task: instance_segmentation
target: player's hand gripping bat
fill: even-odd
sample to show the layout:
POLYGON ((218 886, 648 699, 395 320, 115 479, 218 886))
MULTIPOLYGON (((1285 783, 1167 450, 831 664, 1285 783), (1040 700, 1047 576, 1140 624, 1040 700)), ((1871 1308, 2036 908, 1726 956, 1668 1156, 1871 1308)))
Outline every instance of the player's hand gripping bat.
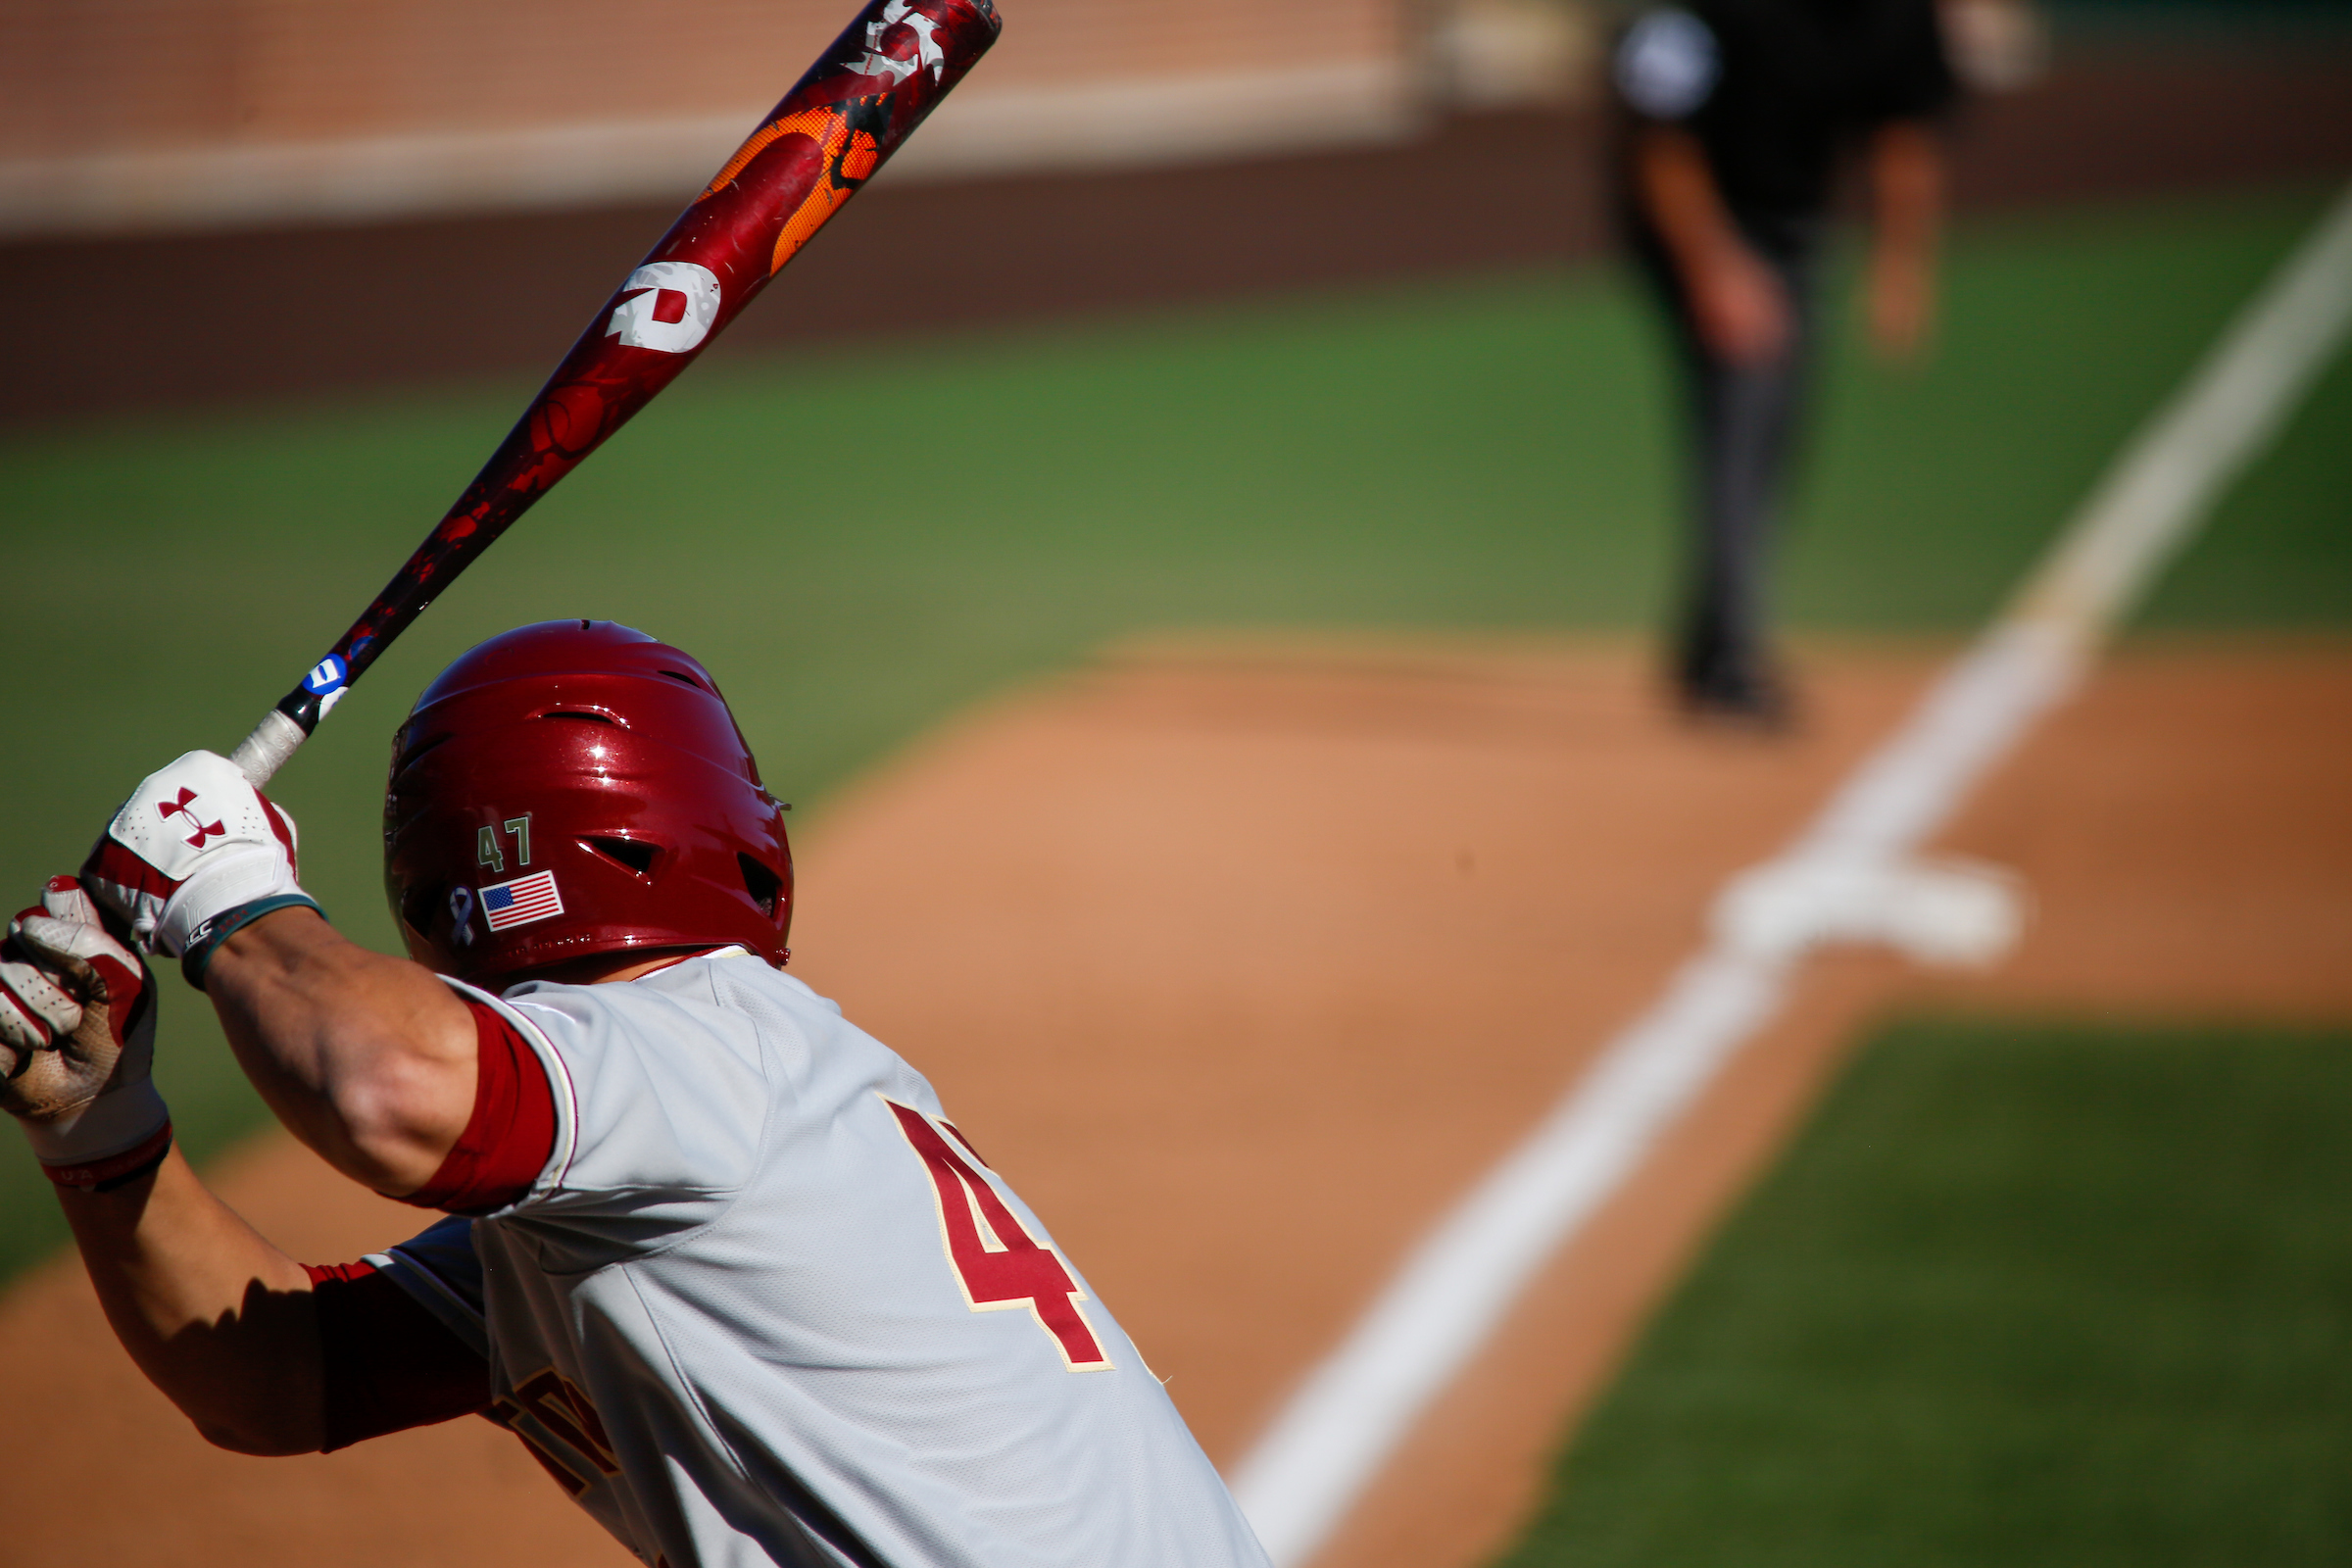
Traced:
POLYGON ((371 605, 234 752, 232 760, 258 787, 270 777, 390 643, 524 511, 671 381, 893 153, 995 40, 1001 24, 991 0, 872 0, 725 165, 604 306, 471 484, 371 605))

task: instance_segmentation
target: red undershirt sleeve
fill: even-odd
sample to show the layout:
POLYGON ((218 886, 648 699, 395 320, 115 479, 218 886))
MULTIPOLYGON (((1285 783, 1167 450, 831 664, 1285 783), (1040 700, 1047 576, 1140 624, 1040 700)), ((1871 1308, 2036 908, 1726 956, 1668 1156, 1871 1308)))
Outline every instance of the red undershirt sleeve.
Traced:
MULTIPOLYGON (((387 1275, 363 1262, 328 1266, 307 1265, 318 1315, 322 1358, 324 1452, 340 1449, 370 1437, 488 1411, 492 1404, 487 1361, 387 1275)), ((557 1129, 553 1095, 544 1066, 521 1033, 492 1006, 466 997, 477 1033, 476 1093, 468 1123, 438 1170, 407 1202, 459 1214, 485 1214, 512 1204, 530 1192, 552 1153, 557 1129)))
POLYGON ((494 1007, 470 998, 461 998, 473 1013, 477 1034, 477 1079, 475 1100, 469 1122, 443 1162, 423 1188, 402 1200, 415 1205, 468 1215, 488 1214, 517 1201, 530 1191, 551 1157, 557 1133, 553 1093, 544 1064, 516 1027, 494 1007))
POLYGON ((492 1403, 488 1362, 391 1279, 369 1263, 304 1265, 311 1278, 322 1353, 323 1451, 332 1451, 383 1434, 488 1411, 492 1403))

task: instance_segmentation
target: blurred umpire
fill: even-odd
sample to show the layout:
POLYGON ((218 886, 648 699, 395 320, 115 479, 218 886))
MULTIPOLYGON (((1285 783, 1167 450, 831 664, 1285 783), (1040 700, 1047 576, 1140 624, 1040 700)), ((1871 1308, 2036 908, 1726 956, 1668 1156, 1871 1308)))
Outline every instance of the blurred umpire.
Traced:
POLYGON ((1625 117, 1618 158, 1620 208, 1634 253, 1666 307, 1690 395, 1694 557, 1672 668, 1683 704, 1693 714, 1779 729, 1790 718, 1789 694, 1770 651, 1765 622, 1766 566, 1818 333, 1816 276, 1836 174, 1848 152, 1861 153, 1876 234, 1868 270, 1868 316, 1878 347, 1898 360, 1917 353, 1930 329, 1941 179, 1933 122, 1955 92, 1932 0, 1689 0, 1640 15, 1620 39, 1612 74, 1625 117))

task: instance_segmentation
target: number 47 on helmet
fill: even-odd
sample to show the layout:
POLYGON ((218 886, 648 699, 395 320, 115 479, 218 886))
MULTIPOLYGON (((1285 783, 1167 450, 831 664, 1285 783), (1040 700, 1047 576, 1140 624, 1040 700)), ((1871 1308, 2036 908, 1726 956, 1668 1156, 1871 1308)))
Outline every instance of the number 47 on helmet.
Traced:
POLYGON ((769 792, 715 681, 697 660, 652 637, 612 621, 563 620, 524 626, 490 639, 462 656, 426 688, 395 737, 385 799, 384 833, 386 891, 411 956, 436 970, 477 984, 585 956, 739 944, 776 965, 786 962, 794 877, 781 806, 769 792))

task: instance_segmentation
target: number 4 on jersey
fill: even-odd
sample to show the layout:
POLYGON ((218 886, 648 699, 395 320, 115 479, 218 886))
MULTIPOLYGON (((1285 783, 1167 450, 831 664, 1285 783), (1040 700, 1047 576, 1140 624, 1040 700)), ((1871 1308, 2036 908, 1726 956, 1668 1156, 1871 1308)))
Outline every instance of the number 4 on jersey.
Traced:
POLYGON ((1054 1341, 1070 1371, 1103 1370, 1111 1366, 1076 1304, 1085 1295, 1055 1252, 1032 1240, 987 1179, 957 1152, 956 1144, 978 1156, 950 1126, 885 1098, 910 1146, 921 1158, 934 1186, 946 1250, 955 1274, 973 1312, 1027 1306, 1054 1341))

